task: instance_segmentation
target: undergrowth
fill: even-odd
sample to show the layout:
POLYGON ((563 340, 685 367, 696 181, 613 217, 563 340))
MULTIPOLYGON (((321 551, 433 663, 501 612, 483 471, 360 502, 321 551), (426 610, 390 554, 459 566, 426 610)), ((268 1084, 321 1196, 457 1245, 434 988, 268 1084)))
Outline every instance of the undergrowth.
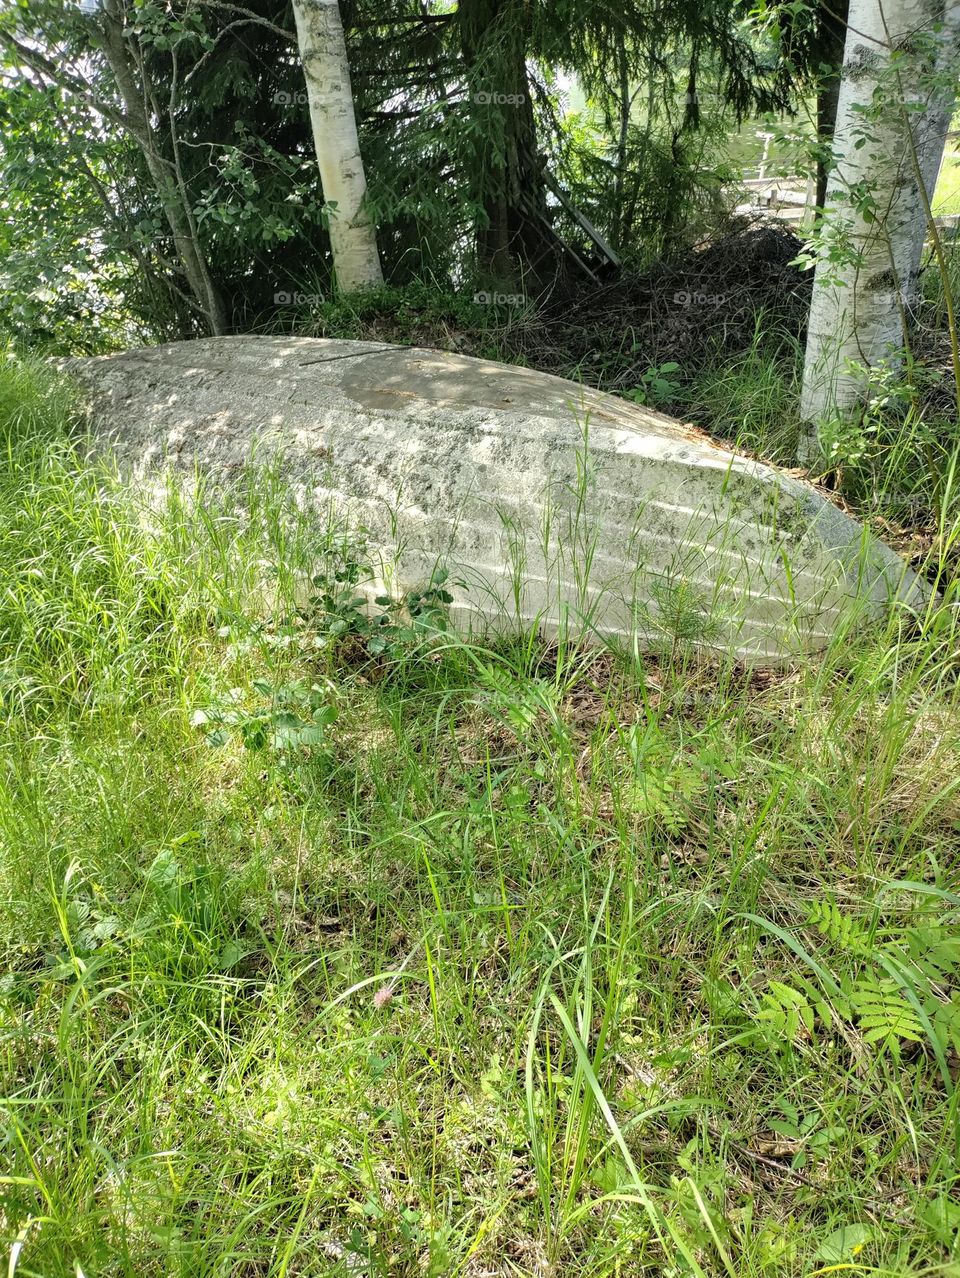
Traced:
POLYGON ((235 500, 172 494, 164 507, 141 511, 101 463, 86 463, 62 387, 35 369, 5 362, 0 383, 0 947, 0 1235, 10 1278, 176 1275, 767 1275, 960 1273, 958 1146, 960 771, 955 587, 919 618, 902 609, 887 625, 783 673, 749 672, 678 649, 660 659, 525 639, 487 646, 446 630, 442 581, 378 622, 355 609, 341 540, 293 515, 279 480, 256 475, 235 500))

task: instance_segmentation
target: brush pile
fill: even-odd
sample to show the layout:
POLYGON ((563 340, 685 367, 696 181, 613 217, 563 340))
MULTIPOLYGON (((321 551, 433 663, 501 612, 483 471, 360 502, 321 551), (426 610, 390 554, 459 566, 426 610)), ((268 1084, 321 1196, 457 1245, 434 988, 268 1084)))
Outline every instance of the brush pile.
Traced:
POLYGON ((736 230, 693 252, 687 259, 671 264, 659 263, 640 276, 625 276, 598 289, 592 287, 561 303, 548 302, 542 314, 544 346, 555 348, 556 364, 543 358, 547 350, 535 350, 536 336, 522 354, 535 366, 569 374, 575 367, 584 380, 612 392, 638 386, 644 372, 668 362, 678 364, 687 377, 721 353, 732 353, 750 346, 759 316, 766 315, 772 327, 798 337, 804 333, 812 276, 793 264, 803 243, 786 228, 755 223, 736 230))

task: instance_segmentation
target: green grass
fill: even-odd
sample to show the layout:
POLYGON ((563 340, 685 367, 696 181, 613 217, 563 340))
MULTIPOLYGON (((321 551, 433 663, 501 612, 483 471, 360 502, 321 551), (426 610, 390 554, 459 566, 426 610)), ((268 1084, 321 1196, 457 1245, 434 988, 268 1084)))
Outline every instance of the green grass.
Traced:
POLYGON ((944 157, 931 209, 935 215, 944 216, 960 213, 960 159, 953 153, 948 153, 944 157))
POLYGON ((688 393, 690 400, 689 409, 712 433, 735 441, 737 445, 776 463, 790 465, 796 458, 799 429, 799 395, 803 353, 795 339, 778 328, 775 320, 760 312, 756 318, 754 336, 749 346, 733 355, 720 354, 699 373, 688 393))
POLYGON ((907 614, 792 671, 754 675, 677 650, 671 660, 546 646, 533 637, 493 649, 438 632, 399 636, 380 656, 301 597, 304 578, 327 580, 342 558, 330 534, 292 516, 280 482, 259 476, 236 501, 175 497, 147 513, 65 437, 70 401, 43 373, 6 362, 0 375, 0 947, 0 1260, 12 1278, 301 1275, 943 1275, 960 1273, 957 926, 960 915, 960 734, 956 589, 919 619, 907 614))

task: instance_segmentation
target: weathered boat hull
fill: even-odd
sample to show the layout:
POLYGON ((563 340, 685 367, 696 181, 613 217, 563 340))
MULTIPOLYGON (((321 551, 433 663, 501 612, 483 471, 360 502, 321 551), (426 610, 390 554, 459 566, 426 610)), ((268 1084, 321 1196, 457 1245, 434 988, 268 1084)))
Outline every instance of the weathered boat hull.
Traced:
POLYGON ((644 646, 680 637, 756 660, 779 661, 824 647, 851 616, 878 616, 896 598, 918 597, 923 587, 898 557, 810 487, 769 467, 725 451, 701 433, 658 413, 549 375, 452 354, 369 343, 281 337, 237 337, 184 342, 68 363, 89 389, 94 430, 129 471, 141 475, 170 464, 226 478, 257 458, 282 454, 290 481, 303 498, 362 540, 377 567, 371 591, 420 589, 439 566, 449 568, 454 618, 466 627, 503 630, 520 624, 590 633, 644 646))

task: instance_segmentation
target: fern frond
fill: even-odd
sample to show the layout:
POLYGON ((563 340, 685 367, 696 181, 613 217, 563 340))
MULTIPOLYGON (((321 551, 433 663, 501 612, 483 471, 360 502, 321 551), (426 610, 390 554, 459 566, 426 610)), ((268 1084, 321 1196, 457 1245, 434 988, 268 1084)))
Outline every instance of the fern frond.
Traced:
POLYGON ((865 931, 855 919, 842 913, 834 901, 827 899, 814 901, 810 906, 808 912, 808 924, 815 927, 826 937, 839 947, 860 955, 868 953, 871 948, 865 931))
POLYGON ((924 1029, 915 1009, 902 995, 893 981, 864 978, 854 984, 850 997, 851 1007, 866 1042, 898 1050, 900 1041, 919 1043, 925 1039, 924 1029))
POLYGON ((815 1012, 804 993, 780 981, 771 980, 766 991, 762 997, 757 1019, 780 1040, 791 1043, 796 1040, 802 1027, 808 1037, 812 1037, 815 1023, 815 1012))
POLYGON ((902 943, 916 968, 930 981, 939 985, 948 985, 955 981, 960 970, 960 935, 942 926, 929 926, 909 929, 902 934, 902 943))
POLYGON ((960 1056, 960 993, 955 992, 948 1003, 939 1002, 933 1011, 932 1020, 935 1031, 943 1048, 952 1050, 960 1056))

